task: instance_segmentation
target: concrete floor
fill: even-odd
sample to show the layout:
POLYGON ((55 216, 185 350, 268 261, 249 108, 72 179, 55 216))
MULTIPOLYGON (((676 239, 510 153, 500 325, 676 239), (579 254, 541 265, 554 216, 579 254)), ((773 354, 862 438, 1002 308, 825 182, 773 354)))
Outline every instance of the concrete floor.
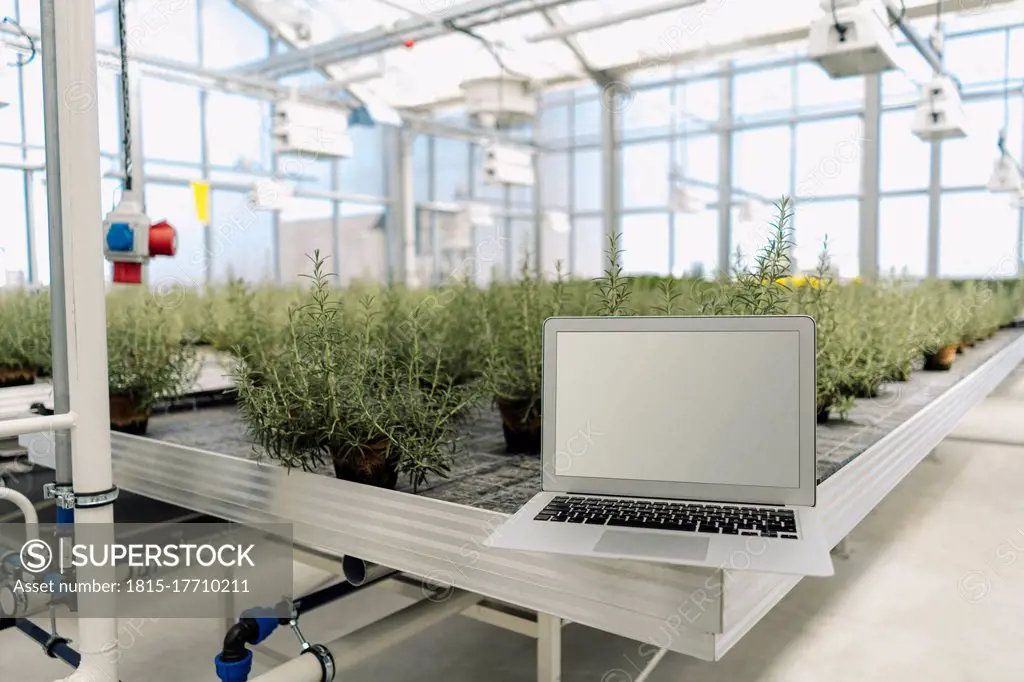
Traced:
MULTIPOLYGON (((1024 461, 1024 373, 1021 369, 982 405, 971 412, 956 430, 848 539, 850 558, 837 560, 837 576, 828 580, 805 580, 718 664, 709 664, 669 654, 649 679, 653 682, 771 682, 897 680, 908 682, 1018 682, 1024 667, 1020 638, 1024 606, 1024 461)), ((340 678, 350 682, 463 681, 527 682, 535 679, 535 644, 528 638, 457 616, 352 669, 340 678)), ((122 681, 127 682, 215 682, 211 662, 224 631, 220 621, 158 621, 139 624, 122 623, 122 681)), ((648 647, 572 624, 563 631, 563 679, 567 682, 634 682, 648 647)), ((356 595, 304 617, 304 632, 316 641, 328 641, 408 603, 403 596, 376 590, 356 595)), ((50 682, 67 674, 67 667, 48 659, 18 632, 0 633, 0 682, 50 682)), ((290 632, 277 632, 268 643, 278 651, 293 652, 296 646, 290 632)), ((272 662, 258 657, 255 668, 265 670, 272 662)), ((74 635, 74 623, 61 623, 61 631, 74 635)), ((301 577, 312 584, 320 577, 312 573, 301 577)))

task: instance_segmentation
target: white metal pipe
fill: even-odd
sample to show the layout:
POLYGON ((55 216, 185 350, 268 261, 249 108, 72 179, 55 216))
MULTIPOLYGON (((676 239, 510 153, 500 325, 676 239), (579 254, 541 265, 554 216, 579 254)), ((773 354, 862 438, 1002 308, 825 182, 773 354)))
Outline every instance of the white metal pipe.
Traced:
POLYGON ((32 433, 69 430, 77 424, 77 416, 75 412, 67 412, 69 413, 0 421, 0 438, 8 438, 32 433))
POLYGON ((6 500, 12 502, 22 513, 26 527, 27 540, 38 539, 38 516, 37 511, 31 500, 23 494, 15 490, 0 485, 0 500, 6 500))
POLYGON ((598 17, 594 19, 552 28, 526 37, 526 42, 533 43, 568 37, 584 32, 596 30, 629 21, 637 20, 663 13, 682 9, 704 3, 706 0, 668 0, 659 3, 629 10, 613 15, 598 17))
POLYGON ((313 654, 307 653, 299 656, 251 680, 250 682, 322 682, 323 672, 319 660, 313 654))
POLYGON ((342 561, 342 569, 345 580, 352 585, 358 587, 380 579, 391 574, 395 573, 394 569, 365 561, 356 557, 346 555, 342 561))
MULTIPOLYGON (((57 99, 60 160, 60 194, 63 223, 65 310, 70 410, 79 417, 71 434, 74 490, 76 494, 97 493, 113 488, 109 423, 108 378, 100 177, 99 123, 96 107, 71 106, 79 100, 67 96, 57 99)), ((80 87, 85 93, 98 91, 95 33, 95 0, 41 0, 41 11, 55 26, 53 43, 43 45, 44 50, 53 50, 57 80, 64 89, 80 87)), ((82 658, 80 667, 65 680, 69 682, 105 682, 119 680, 117 618, 87 617, 91 613, 111 613, 115 594, 79 594, 79 635, 76 642, 82 658)), ((114 542, 112 505, 76 510, 75 523, 104 524, 102 541, 114 542)), ((116 579, 113 567, 82 566, 78 574, 79 580, 109 583, 116 579)))
MULTIPOLYGON (((325 647, 332 652, 336 671, 345 670, 427 629, 449 617, 458 614, 481 601, 482 597, 471 593, 456 590, 445 599, 437 601, 425 600, 412 605, 388 617, 328 643, 325 647)), ((312 654, 304 654, 269 672, 254 678, 249 682, 321 682, 322 676, 321 666, 312 654)))

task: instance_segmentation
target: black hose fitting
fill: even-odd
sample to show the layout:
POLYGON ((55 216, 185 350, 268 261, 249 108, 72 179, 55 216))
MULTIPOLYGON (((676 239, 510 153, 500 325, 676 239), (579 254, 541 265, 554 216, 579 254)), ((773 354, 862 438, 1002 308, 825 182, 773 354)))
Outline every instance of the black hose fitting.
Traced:
POLYGON ((257 621, 252 618, 242 618, 227 631, 224 640, 223 648, 220 658, 224 663, 233 663, 245 659, 249 654, 246 646, 255 643, 260 639, 260 631, 257 621))

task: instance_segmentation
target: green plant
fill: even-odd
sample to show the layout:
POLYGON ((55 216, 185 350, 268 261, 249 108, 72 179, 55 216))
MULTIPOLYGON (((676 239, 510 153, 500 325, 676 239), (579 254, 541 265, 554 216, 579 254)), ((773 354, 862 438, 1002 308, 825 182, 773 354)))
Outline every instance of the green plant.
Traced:
POLYGON ((214 294, 215 299, 210 308, 216 311, 218 324, 213 336, 214 348, 230 353, 236 360, 246 363, 255 377, 261 374, 269 360, 286 340, 285 330, 290 309, 297 305, 299 298, 297 292, 273 286, 252 287, 243 280, 237 279, 228 282, 226 286, 214 294))
POLYGON ((312 258, 313 269, 307 303, 291 309, 285 331, 285 341, 265 355, 262 369, 255 371, 249 363, 240 363, 232 372, 244 421, 254 441, 255 452, 289 467, 312 471, 331 461, 339 478, 392 487, 400 476, 406 476, 414 487, 421 485, 433 474, 447 475, 457 442, 454 426, 457 416, 473 398, 469 386, 449 386, 440 381, 439 362, 429 363, 422 352, 425 333, 422 307, 413 306, 408 331, 409 354, 397 354, 380 319, 380 303, 367 296, 354 305, 331 292, 323 260, 317 251, 312 258))
POLYGON ((601 316, 615 316, 632 314, 629 304, 632 293, 632 282, 631 278, 624 276, 621 263, 623 251, 620 246, 621 234, 615 233, 608 235, 608 244, 606 266, 602 277, 596 280, 598 307, 597 314, 601 316))
POLYGON ((920 351, 928 355, 936 353, 944 348, 958 344, 964 339, 964 333, 967 328, 969 313, 974 304, 973 297, 968 297, 957 291, 950 283, 937 280, 932 280, 919 285, 917 292, 920 297, 923 319, 925 326, 921 339, 920 351))
POLYGON ((147 292, 122 292, 118 295, 109 297, 107 308, 107 333, 109 388, 111 396, 125 396, 135 408, 143 412, 148 411, 157 400, 176 397, 187 392, 195 382, 198 372, 195 350, 187 344, 182 344, 180 332, 171 314, 154 295, 147 292))
POLYGON ((396 352, 403 353, 412 347, 409 336, 414 322, 406 309, 411 306, 415 307, 424 332, 421 349, 428 362, 438 364, 440 380, 447 385, 461 385, 476 381, 483 371, 485 360, 483 319, 481 314, 486 303, 486 294, 466 279, 447 282, 436 289, 416 294, 408 293, 395 299, 387 309, 386 324, 390 336, 395 342, 396 352))
POLYGON ((791 224, 793 215, 790 200, 784 196, 776 205, 776 218, 768 225, 771 229, 765 244, 755 257, 753 267, 744 267, 738 253, 734 280, 724 280, 706 287, 701 293, 699 307, 701 314, 719 315, 724 314, 747 315, 781 315, 788 311, 790 289, 782 280, 792 267, 790 252, 793 245, 791 224))
POLYGON ((560 271, 555 282, 549 285, 532 275, 525 266, 518 281, 508 284, 494 284, 490 287, 482 321, 485 347, 483 388, 495 401, 501 413, 507 449, 511 453, 538 454, 540 446, 541 394, 542 383, 543 325, 546 318, 562 314, 565 297, 565 283, 560 271))
MULTIPOLYGON (((51 340, 49 294, 47 290, 14 289, 0 293, 0 373, 8 376, 10 380, 30 382, 35 375, 48 376, 51 370, 51 340)), ((4 382, 4 377, 0 376, 0 382, 4 382)))
POLYGON ((815 318, 816 338, 816 408, 821 422, 832 412, 844 419, 853 403, 853 397, 844 390, 849 381, 848 372, 851 360, 848 346, 844 346, 837 309, 838 287, 831 273, 831 264, 826 240, 820 253, 815 276, 816 285, 797 289, 795 299, 798 312, 815 318))

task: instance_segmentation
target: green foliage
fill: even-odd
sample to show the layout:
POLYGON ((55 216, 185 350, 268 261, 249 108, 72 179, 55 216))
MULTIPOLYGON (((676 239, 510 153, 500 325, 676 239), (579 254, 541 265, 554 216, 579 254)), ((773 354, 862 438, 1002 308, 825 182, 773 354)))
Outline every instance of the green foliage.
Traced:
POLYGON ((797 312, 811 316, 815 320, 816 334, 816 406, 818 413, 833 411, 843 418, 851 406, 852 398, 843 390, 849 382, 847 372, 849 365, 849 349, 843 345, 843 339, 839 333, 839 316, 837 311, 838 287, 831 273, 831 263, 826 242, 820 254, 815 276, 818 285, 796 289, 795 298, 797 312))
POLYGON ((344 463, 366 448, 382 448, 388 464, 418 487, 432 474, 444 475, 449 471, 456 442, 454 426, 457 417, 472 399, 472 390, 465 386, 448 386, 442 380, 440 362, 429 360, 423 349, 427 337, 423 304, 412 305, 406 333, 410 352, 396 355, 388 326, 381 321, 382 309, 391 303, 368 296, 354 304, 332 293, 322 258, 315 253, 308 301, 290 311, 283 343, 266 351, 258 372, 245 361, 233 370, 243 416, 258 453, 291 468, 314 470, 331 460, 344 463))
POLYGON ((14 289, 0 291, 0 369, 15 370, 25 370, 45 376, 49 375, 51 367, 51 345, 49 295, 47 290, 14 289))
POLYGON ((621 235, 617 233, 608 235, 607 263, 602 277, 596 280, 598 308, 596 312, 601 316, 616 316, 633 314, 629 304, 632 293, 632 283, 631 278, 624 276, 621 261, 623 251, 620 246, 621 235))
POLYGON ((549 285, 533 275, 524 266, 518 280, 510 284, 493 284, 487 292, 487 303, 483 310, 483 321, 485 356, 483 379, 485 390, 496 399, 525 403, 524 415, 537 411, 541 398, 542 333, 544 320, 568 312, 564 307, 566 295, 565 283, 560 271, 555 282, 549 285))
POLYGON ((198 364, 195 348, 181 342, 180 329, 173 314, 164 307, 161 299, 151 293, 140 291, 121 291, 109 298, 107 309, 107 332, 109 387, 110 393, 127 395, 139 409, 149 409, 158 399, 175 397, 187 392, 195 382, 198 372, 198 364))
POLYGON ((793 215, 790 200, 784 196, 776 205, 776 218, 769 224, 770 230, 766 243, 755 257, 753 267, 743 267, 742 259, 737 252, 735 279, 705 288, 700 298, 699 311, 706 315, 779 315, 788 311, 790 288, 781 281, 789 272, 792 266, 790 252, 793 245, 791 224, 793 215))

